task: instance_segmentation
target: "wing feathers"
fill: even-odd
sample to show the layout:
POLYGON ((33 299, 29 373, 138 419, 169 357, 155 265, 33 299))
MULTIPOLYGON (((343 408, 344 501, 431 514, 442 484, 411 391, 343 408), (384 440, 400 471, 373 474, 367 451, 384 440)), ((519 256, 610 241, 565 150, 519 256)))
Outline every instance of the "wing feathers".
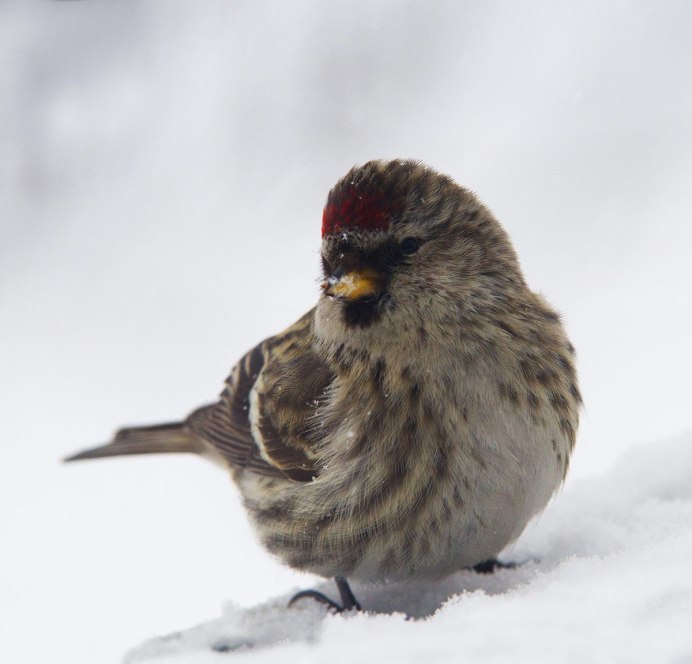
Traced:
POLYGON ((320 404, 334 377, 313 349, 313 309, 282 333, 265 341, 246 354, 234 368, 217 403, 197 409, 183 422, 146 427, 128 428, 118 432, 111 443, 70 456, 67 461, 131 454, 167 452, 191 452, 210 456, 234 468, 240 468, 271 477, 284 477, 303 482, 312 480, 319 472, 319 462, 313 424, 320 404))
POLYGON ((318 459, 314 451, 316 441, 310 439, 307 424, 315 414, 316 405, 333 379, 325 364, 318 358, 312 347, 312 311, 284 332, 264 342, 248 353, 235 367, 217 404, 195 411, 188 419, 189 428, 207 442, 233 466, 240 467, 268 476, 284 476, 297 481, 310 481, 319 473, 318 459))

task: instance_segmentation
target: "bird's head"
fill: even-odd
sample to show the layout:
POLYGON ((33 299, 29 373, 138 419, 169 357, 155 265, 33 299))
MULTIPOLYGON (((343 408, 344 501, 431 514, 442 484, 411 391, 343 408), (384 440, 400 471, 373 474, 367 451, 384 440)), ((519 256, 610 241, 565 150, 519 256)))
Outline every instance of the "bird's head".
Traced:
POLYGON ((330 191, 323 215, 321 252, 323 271, 322 294, 318 307, 318 321, 328 336, 368 339, 375 328, 401 339, 415 335, 434 334, 436 329, 450 320, 471 322, 480 305, 496 292, 524 286, 516 256, 504 231, 492 215, 472 193, 456 184, 452 179, 414 161, 396 160, 392 161, 372 161, 352 169, 330 191))

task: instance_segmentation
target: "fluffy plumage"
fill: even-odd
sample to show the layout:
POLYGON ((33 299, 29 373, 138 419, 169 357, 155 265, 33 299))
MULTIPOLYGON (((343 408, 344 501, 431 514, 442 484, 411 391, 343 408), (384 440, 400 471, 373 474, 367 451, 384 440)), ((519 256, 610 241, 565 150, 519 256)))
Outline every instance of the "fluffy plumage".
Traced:
POLYGON ((230 469, 263 544, 289 565, 319 574, 375 581, 438 576, 494 558, 546 504, 564 478, 575 439, 580 401, 572 347, 554 310, 525 284, 515 252, 503 228, 475 196, 446 177, 414 161, 373 161, 351 170, 330 192, 323 216, 322 264, 325 281, 317 306, 285 331, 259 344, 236 365, 218 402, 195 411, 183 423, 121 430, 109 445, 76 455, 73 459, 136 453, 187 451, 208 456, 230 469))

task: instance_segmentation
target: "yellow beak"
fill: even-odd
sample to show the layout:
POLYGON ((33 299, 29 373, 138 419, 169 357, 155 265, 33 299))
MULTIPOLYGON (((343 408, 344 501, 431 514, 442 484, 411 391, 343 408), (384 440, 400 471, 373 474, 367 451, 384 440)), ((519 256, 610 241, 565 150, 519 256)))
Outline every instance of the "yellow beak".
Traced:
POLYGON ((356 268, 338 277, 331 277, 322 283, 321 287, 325 295, 339 299, 343 299, 349 301, 353 301, 377 295, 380 291, 381 275, 371 268, 366 267, 361 269, 356 268))

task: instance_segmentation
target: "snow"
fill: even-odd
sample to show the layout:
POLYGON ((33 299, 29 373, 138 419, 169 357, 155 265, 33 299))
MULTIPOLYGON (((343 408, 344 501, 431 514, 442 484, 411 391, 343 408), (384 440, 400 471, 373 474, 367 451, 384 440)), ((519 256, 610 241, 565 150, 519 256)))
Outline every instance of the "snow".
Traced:
MULTIPOLYGON (((689 570, 692 550, 692 435, 636 447, 625 453, 613 469, 597 477, 582 480, 565 491, 502 558, 522 563, 517 568, 499 570, 488 576, 466 571, 432 584, 396 584, 380 587, 353 586, 367 613, 360 615, 332 615, 310 599, 287 609, 290 593, 248 610, 228 605, 220 618, 191 629, 148 642, 130 653, 127 662, 183 662, 190 664, 219 661, 217 651, 243 651, 250 662, 275 662, 278 648, 288 661, 313 662, 393 661, 478 662, 692 662, 692 575, 689 570)), ((334 588, 326 582, 319 588, 334 595, 334 588)))
POLYGON ((243 658, 300 661, 494 661, 690 662, 690 488, 692 327, 692 41, 692 4, 683 0, 512 2, 291 1, 163 0, 100 3, 0 1, 0 337, 0 663, 119 663, 128 651, 169 661, 226 661, 209 645, 251 643, 243 658), (466 573, 428 588, 355 588, 372 615, 328 617, 316 606, 285 610, 285 600, 298 588, 334 586, 281 566, 259 547, 228 477, 201 459, 179 457, 115 460, 64 467, 60 457, 106 440, 118 425, 170 421, 215 398, 232 364, 255 343, 297 319, 319 295, 320 222, 327 191, 351 166, 374 157, 420 158, 476 191, 508 228, 530 284, 561 311, 575 347, 586 406, 565 490, 504 557, 528 563, 486 578, 466 573), (406 621, 395 609, 428 618, 406 621))

